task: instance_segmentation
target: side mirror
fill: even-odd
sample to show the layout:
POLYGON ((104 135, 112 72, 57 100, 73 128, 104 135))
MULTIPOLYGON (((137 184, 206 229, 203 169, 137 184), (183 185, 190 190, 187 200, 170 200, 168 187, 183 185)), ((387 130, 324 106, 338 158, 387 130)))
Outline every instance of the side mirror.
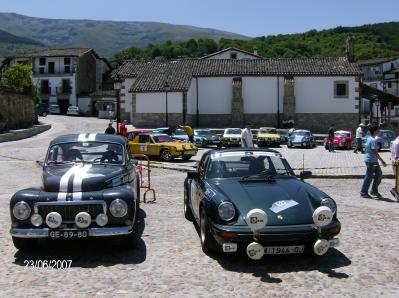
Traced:
POLYGON ((192 179, 198 179, 200 177, 200 173, 197 171, 189 171, 187 174, 187 178, 192 179))
POLYGON ((300 174, 300 178, 303 182, 304 179, 308 179, 312 177, 312 172, 310 171, 301 171, 300 174))

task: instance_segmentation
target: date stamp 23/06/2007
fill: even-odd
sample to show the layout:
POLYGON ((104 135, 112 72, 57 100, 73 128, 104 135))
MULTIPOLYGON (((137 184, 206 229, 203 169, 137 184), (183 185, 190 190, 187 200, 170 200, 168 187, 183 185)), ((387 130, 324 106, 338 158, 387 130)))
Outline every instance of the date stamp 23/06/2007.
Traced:
POLYGON ((23 262, 25 266, 25 269, 67 269, 71 268, 72 260, 24 260, 23 262))

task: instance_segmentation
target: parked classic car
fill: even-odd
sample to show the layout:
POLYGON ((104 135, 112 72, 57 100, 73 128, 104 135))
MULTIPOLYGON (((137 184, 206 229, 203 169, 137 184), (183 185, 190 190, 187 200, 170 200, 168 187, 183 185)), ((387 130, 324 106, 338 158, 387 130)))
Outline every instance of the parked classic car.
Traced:
POLYGON ((301 179, 297 179, 292 169, 286 160, 279 152, 269 149, 247 148, 233 149, 211 150, 204 154, 198 165, 198 170, 189 172, 184 183, 184 212, 186 219, 195 221, 199 225, 201 246, 205 253, 216 250, 228 253, 246 249, 247 255, 252 259, 260 259, 263 255, 286 254, 300 254, 309 249, 317 255, 324 255, 329 248, 338 245, 339 240, 336 236, 340 233, 341 225, 337 217, 337 207, 335 201, 325 193, 302 180, 311 176, 311 172, 301 172, 301 179))
POLYGON ((290 148, 295 147, 297 146, 310 148, 315 146, 315 143, 313 134, 308 130, 295 130, 289 137, 287 141, 287 147, 290 148))
POLYGON ((75 116, 79 116, 80 114, 80 110, 78 106, 69 106, 67 110, 67 115, 75 116))
MULTIPOLYGON (((185 142, 189 142, 189 138, 187 134, 184 130, 185 129, 179 128, 176 129, 172 132, 167 132, 171 129, 169 128, 157 128, 156 131, 167 134, 173 138, 175 140, 183 141, 185 142)), ((202 142, 202 138, 194 135, 194 144, 197 146, 201 146, 202 142)))
POLYGON ((281 137, 279 133, 278 135, 276 128, 266 127, 261 127, 258 132, 257 137, 257 141, 258 147, 263 147, 274 146, 279 147, 281 143, 281 137))
POLYGON ((214 145, 221 149, 222 145, 223 147, 222 138, 211 131, 212 130, 206 129, 195 129, 194 132, 194 137, 199 137, 201 141, 201 142, 200 146, 203 147, 214 145))
POLYGON ((49 110, 50 114, 60 114, 60 106, 57 104, 51 104, 49 108, 49 110))
POLYGON ((36 111, 39 116, 41 116, 46 117, 49 112, 49 108, 47 104, 45 103, 40 103, 36 105, 36 111))
MULTIPOLYGON (((337 149, 349 149, 349 150, 353 148, 355 140, 353 133, 350 131, 339 130, 341 131, 335 131, 334 136, 334 148, 337 149)), ((329 150, 330 142, 329 138, 327 136, 324 140, 324 146, 326 150, 329 150)))
POLYGON ((171 161, 175 158, 181 157, 184 160, 189 160, 198 153, 198 148, 193 144, 181 141, 174 140, 171 136, 160 133, 154 132, 152 133, 141 133, 135 136, 133 140, 129 142, 130 150, 135 154, 144 154, 150 157, 158 157, 165 161, 171 161))
POLYGON ((235 146, 240 146, 241 144, 241 134, 242 130, 239 128, 226 128, 224 131, 222 139, 223 145, 224 147, 235 146))
POLYGON ((42 179, 43 183, 42 187, 22 190, 13 195, 10 202, 10 210, 12 226, 10 231, 15 247, 20 250, 25 250, 33 248, 39 238, 64 239, 98 237, 111 237, 122 245, 128 247, 134 247, 138 241, 137 222, 137 212, 139 208, 139 190, 138 176, 135 170, 135 162, 132 158, 126 139, 120 136, 101 134, 77 134, 57 137, 50 143, 43 169, 42 179))
MULTIPOLYGON (((379 136, 376 139, 379 146, 379 150, 389 150, 391 142, 396 138, 395 136, 395 132, 391 130, 381 129, 380 132, 379 136)), ((368 132, 367 135, 363 138, 362 139, 363 146, 365 146, 367 139, 370 135, 368 132)))

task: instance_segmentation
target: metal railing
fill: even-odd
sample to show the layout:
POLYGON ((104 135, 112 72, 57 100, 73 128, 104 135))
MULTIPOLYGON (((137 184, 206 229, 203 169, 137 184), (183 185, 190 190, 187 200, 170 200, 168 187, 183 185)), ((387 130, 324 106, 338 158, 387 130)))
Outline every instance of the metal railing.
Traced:
POLYGON ((143 195, 143 202, 146 203, 155 203, 156 201, 156 194, 154 189, 152 188, 151 183, 151 165, 150 160, 148 156, 143 154, 133 154, 133 158, 137 159, 139 163, 136 166, 136 170, 140 175, 140 188, 145 188, 146 190, 143 195), (146 198, 148 193, 152 193, 153 194, 153 198, 152 200, 147 202, 147 198, 146 198), (145 181, 144 177, 143 172, 147 172, 147 178, 145 181), (146 165, 142 163, 146 161, 146 165))

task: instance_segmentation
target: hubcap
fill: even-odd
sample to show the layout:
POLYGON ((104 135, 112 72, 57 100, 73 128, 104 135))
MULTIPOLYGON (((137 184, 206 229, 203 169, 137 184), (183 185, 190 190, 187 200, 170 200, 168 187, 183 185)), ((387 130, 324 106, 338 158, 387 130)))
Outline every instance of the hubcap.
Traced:
POLYGON ((171 157, 171 153, 167 150, 166 149, 163 153, 164 158, 167 160, 169 160, 171 157))

